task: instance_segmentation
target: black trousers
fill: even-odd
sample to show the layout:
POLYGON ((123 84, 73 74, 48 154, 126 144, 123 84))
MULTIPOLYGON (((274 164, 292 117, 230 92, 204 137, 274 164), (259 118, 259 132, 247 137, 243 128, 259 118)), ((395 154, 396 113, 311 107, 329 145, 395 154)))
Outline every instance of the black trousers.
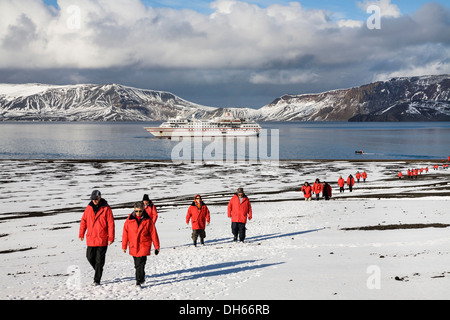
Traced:
POLYGON ((100 283, 102 277, 103 269, 105 262, 105 258, 107 250, 107 246, 103 247, 87 247, 87 251, 86 253, 87 259, 93 268, 95 272, 94 277, 94 282, 99 283, 100 283))
POLYGON ((234 240, 236 241, 238 236, 240 241, 244 241, 246 236, 246 230, 245 223, 232 222, 231 228, 234 236, 234 240))
POLYGON ((133 257, 134 261, 135 268, 136 282, 137 283, 141 284, 145 282, 145 267, 147 260, 147 256, 142 256, 144 257, 133 257))
POLYGON ((202 244, 204 244, 204 238, 206 237, 206 233, 204 229, 195 229, 197 230, 193 230, 192 234, 192 238, 195 245, 197 242, 198 237, 200 237, 201 243, 202 244))

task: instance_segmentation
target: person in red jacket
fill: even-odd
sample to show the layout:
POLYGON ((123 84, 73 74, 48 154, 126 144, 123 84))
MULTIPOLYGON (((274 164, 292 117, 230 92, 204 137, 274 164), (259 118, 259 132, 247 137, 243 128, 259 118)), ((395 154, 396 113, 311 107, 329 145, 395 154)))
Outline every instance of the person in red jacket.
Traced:
POLYGON ((86 234, 87 250, 86 256, 89 262, 95 271, 94 280, 94 285, 99 285, 101 280, 107 248, 114 242, 115 234, 115 227, 113 214, 111 209, 106 200, 101 197, 100 191, 94 190, 91 195, 91 201, 85 210, 81 220, 79 232, 79 240, 84 241, 85 232, 86 234))
POLYGON ((147 261, 147 257, 151 254, 152 243, 155 248, 155 255, 159 255, 160 246, 158 234, 153 221, 145 210, 142 202, 136 202, 134 206, 134 210, 127 219, 124 224, 122 239, 122 248, 125 254, 128 246, 129 248, 129 254, 133 257, 135 269, 136 285, 140 287, 145 281, 145 266, 147 261))
POLYGON ((158 213, 156 207, 153 203, 149 198, 148 194, 144 194, 142 202, 144 206, 144 209, 152 220, 155 225, 157 220, 158 216, 158 213))
POLYGON ((360 181, 361 175, 359 171, 358 170, 355 176, 357 180, 358 184, 360 181))
POLYGON ((338 184, 340 188, 340 193, 343 193, 344 191, 344 187, 345 181, 342 177, 341 174, 338 180, 338 184))
POLYGON ((363 182, 366 182, 366 180, 368 176, 366 172, 364 170, 363 173, 361 175, 362 179, 363 177, 363 182))
POLYGON ((309 201, 311 200, 312 192, 312 188, 308 182, 305 182, 301 189, 301 192, 303 192, 305 200, 305 201, 309 201))
POLYGON ((402 179, 403 174, 402 174, 401 170, 398 174, 398 178, 401 179, 402 179))
POLYGON ((191 205, 188 210, 186 217, 186 222, 189 226, 189 221, 192 220, 192 238, 194 246, 197 246, 197 240, 200 236, 200 243, 204 246, 204 240, 206 236, 205 228, 210 222, 210 212, 207 206, 202 200, 201 195, 196 195, 191 205))
POLYGON ((312 190, 316 195, 316 200, 319 200, 320 196, 320 194, 323 190, 323 186, 319 179, 317 178, 314 183, 312 189, 312 190))
POLYGON ((349 175, 348 179, 347 177, 347 185, 349 189, 350 192, 352 192, 352 189, 354 185, 355 181, 352 175, 349 175))
POLYGON ((324 196, 325 200, 329 200, 332 196, 332 189, 330 185, 326 182, 324 182, 323 187, 323 198, 324 196))
POLYGON ((234 236, 234 240, 236 243, 238 235, 240 242, 244 242, 246 235, 246 228, 247 218, 252 221, 252 211, 251 204, 249 198, 245 194, 243 188, 239 188, 234 196, 230 200, 228 204, 228 217, 231 218, 232 226, 231 224, 232 233, 234 236))

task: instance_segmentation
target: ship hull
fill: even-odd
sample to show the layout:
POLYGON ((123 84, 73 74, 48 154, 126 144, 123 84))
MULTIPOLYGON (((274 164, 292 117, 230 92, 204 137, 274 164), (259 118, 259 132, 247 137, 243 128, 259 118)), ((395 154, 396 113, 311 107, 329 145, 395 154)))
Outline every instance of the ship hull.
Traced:
POLYGON ((168 128, 154 127, 152 128, 148 127, 144 129, 156 137, 161 138, 184 137, 193 137, 197 136, 208 137, 240 137, 255 136, 259 136, 261 129, 249 128, 213 128, 203 129, 197 128, 193 129, 189 128, 168 128))

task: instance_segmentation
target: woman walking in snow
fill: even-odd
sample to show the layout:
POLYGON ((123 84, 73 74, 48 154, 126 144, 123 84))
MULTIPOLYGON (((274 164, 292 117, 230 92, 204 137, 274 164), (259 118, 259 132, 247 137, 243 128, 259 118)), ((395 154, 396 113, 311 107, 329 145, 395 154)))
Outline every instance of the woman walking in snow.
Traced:
POLYGON ((158 217, 158 213, 156 209, 156 207, 150 199, 148 195, 149 194, 144 194, 142 202, 144 206, 144 209, 152 220, 154 225, 156 223, 158 217))
POLYGON ((125 254, 128 246, 129 246, 129 253, 133 258, 135 267, 136 285, 140 287, 145 281, 145 267, 147 260, 147 256, 150 256, 152 244, 155 248, 154 254, 159 255, 160 246, 158 234, 156 229, 152 220, 144 209, 142 202, 136 202, 134 206, 134 211, 129 216, 125 222, 123 230, 122 243, 122 248, 125 254))
POLYGON ((309 183, 307 182, 305 182, 301 189, 301 193, 302 191, 305 199, 305 201, 311 201, 312 191, 313 190, 309 183))
POLYGON ((196 195, 191 205, 188 210, 186 217, 186 222, 189 226, 189 221, 192 220, 192 238, 194 246, 197 246, 198 237, 200 237, 200 243, 204 246, 204 240, 206 236, 205 228, 210 222, 210 212, 207 206, 202 200, 201 195, 196 195))

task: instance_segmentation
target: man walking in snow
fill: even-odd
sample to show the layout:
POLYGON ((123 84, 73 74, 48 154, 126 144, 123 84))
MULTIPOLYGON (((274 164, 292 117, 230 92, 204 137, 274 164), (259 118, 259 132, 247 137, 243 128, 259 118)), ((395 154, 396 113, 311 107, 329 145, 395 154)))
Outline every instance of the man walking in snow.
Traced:
POLYGON ((228 217, 231 218, 232 225, 231 226, 232 232, 234 236, 234 241, 236 242, 239 235, 240 242, 244 242, 246 235, 246 229, 247 217, 250 221, 252 218, 252 210, 249 198, 244 194, 243 188, 238 188, 237 193, 233 196, 229 202, 228 207, 228 217))
POLYGON ((94 285, 99 285, 101 280, 107 248, 114 242, 115 234, 115 227, 113 214, 111 209, 106 200, 101 197, 100 191, 94 190, 91 195, 91 201, 85 210, 81 220, 79 232, 79 238, 82 242, 86 233, 87 250, 86 255, 89 262, 95 271, 94 280, 94 285))

